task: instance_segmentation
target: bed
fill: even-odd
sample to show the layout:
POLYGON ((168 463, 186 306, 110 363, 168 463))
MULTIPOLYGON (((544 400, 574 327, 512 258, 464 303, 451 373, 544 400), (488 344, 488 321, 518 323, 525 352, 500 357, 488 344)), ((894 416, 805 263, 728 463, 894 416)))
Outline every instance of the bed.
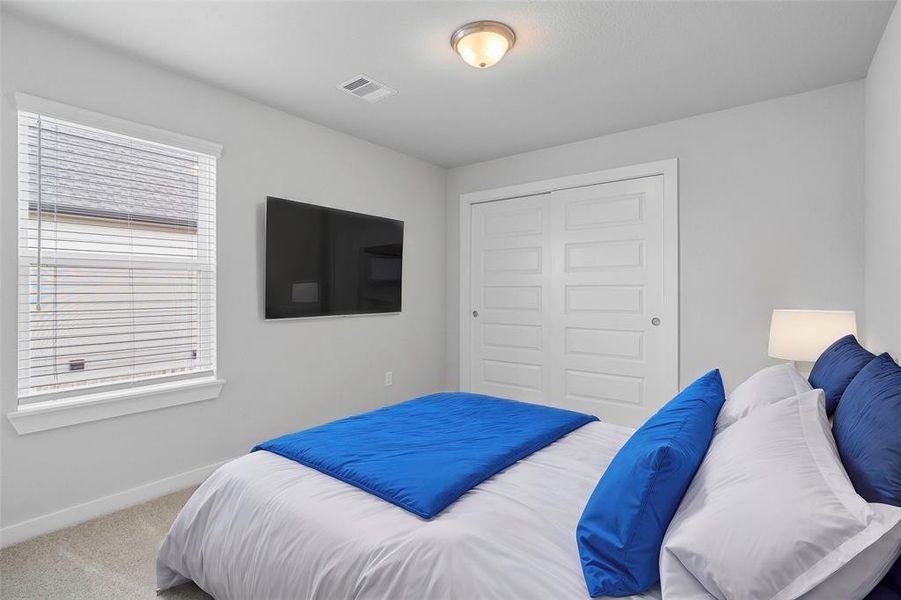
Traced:
MULTIPOLYGON (((601 474, 633 430, 600 422, 588 423, 475 487, 433 519, 426 520, 357 488, 286 458, 264 451, 251 453, 221 467, 197 490, 178 517, 162 547, 157 564, 158 585, 162 590, 191 580, 216 598, 324 598, 547 598, 584 600, 587 596, 575 539, 576 524, 601 474)), ((632 599, 660 599, 659 587, 632 599)))
POLYGON ((237 599, 528 598, 580 599, 603 596, 688 599, 862 600, 872 590, 901 589, 901 507, 901 367, 888 355, 872 356, 849 335, 828 348, 807 380, 790 363, 764 368, 726 395, 719 372, 714 369, 691 383, 636 430, 603 423, 595 417, 558 408, 460 392, 434 394, 264 441, 249 454, 220 467, 190 498, 162 544, 157 563, 158 588, 163 590, 191 580, 219 600, 237 599))

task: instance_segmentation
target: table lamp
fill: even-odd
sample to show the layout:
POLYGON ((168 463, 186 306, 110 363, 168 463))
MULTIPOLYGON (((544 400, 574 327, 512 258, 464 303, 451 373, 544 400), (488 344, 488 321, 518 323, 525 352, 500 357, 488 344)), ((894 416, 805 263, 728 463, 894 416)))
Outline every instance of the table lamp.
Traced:
POLYGON ((793 361, 800 372, 807 376, 812 368, 813 363, 828 346, 838 339, 848 334, 857 335, 856 316, 855 311, 773 309, 769 337, 768 356, 793 361))

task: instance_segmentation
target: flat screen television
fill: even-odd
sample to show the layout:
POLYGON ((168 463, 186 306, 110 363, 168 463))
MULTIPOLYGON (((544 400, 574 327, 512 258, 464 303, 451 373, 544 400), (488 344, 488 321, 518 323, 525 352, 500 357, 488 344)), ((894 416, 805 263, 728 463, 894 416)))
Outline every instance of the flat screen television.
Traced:
POLYGON ((265 313, 266 319, 401 312, 403 242, 404 222, 396 220, 345 211, 272 197, 268 197, 266 207, 265 313))

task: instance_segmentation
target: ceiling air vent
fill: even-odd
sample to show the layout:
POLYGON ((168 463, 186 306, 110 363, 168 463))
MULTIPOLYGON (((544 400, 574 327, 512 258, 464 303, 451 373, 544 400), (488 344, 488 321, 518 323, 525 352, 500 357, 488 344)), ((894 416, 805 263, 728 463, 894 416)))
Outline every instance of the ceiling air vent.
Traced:
POLYGON ((372 103, 397 93, 397 91, 378 82, 364 75, 360 75, 338 85, 337 87, 347 93, 372 103))

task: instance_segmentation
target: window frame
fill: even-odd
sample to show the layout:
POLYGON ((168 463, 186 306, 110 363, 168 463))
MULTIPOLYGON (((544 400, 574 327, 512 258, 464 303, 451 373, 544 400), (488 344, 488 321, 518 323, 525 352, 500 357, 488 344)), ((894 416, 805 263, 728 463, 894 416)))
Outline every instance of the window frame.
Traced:
MULTIPOLYGON (((225 382, 217 376, 217 341, 214 337, 212 347, 213 357, 210 369, 200 372, 165 375, 129 382, 117 382, 64 390, 19 396, 17 376, 17 409, 6 415, 17 431, 21 434, 211 399, 218 396, 225 382)), ((214 209, 218 200, 218 164, 223 151, 220 144, 141 124, 22 93, 15 93, 15 111, 29 112, 112 133, 213 156, 217 190, 212 199, 214 209)), ((181 261, 188 270, 211 270, 215 278, 217 268, 214 251, 212 264, 199 259, 182 259, 159 261, 159 267, 170 268, 181 261)), ((17 253, 17 290, 28 284, 27 269, 22 268, 23 264, 30 265, 34 258, 27 253, 23 254, 20 247, 17 253)), ((94 253, 87 262, 96 265, 122 266, 122 260, 98 257, 94 253)), ((209 301, 214 336, 217 328, 217 297, 209 301)), ((214 230, 204 244, 216 250, 216 234, 214 230)), ((20 236, 21 208, 17 192, 17 230, 20 236)), ((77 252, 60 252, 58 256, 75 257, 77 252)), ((155 261, 142 259, 141 264, 153 265, 155 261)), ((17 365, 22 360, 17 342, 17 365)), ((19 293, 17 308, 23 300, 19 293)))

